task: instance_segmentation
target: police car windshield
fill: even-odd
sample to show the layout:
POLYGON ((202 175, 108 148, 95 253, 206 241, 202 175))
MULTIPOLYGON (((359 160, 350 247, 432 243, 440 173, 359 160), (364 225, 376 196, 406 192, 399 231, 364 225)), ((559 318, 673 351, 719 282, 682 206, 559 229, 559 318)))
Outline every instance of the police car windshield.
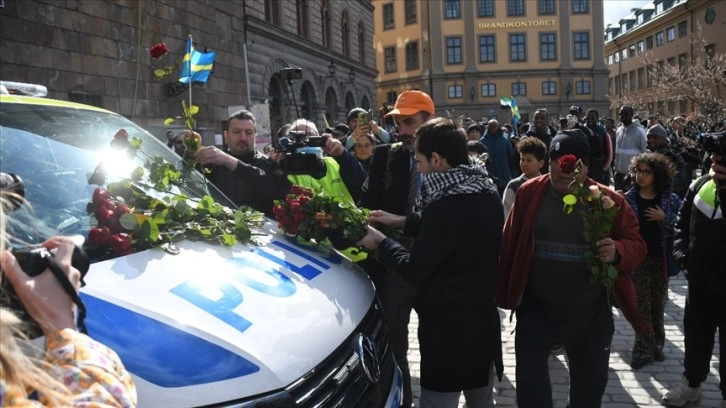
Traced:
MULTIPOLYGON (((18 208, 8 219, 8 227, 13 237, 25 244, 39 243, 51 236, 61 234, 87 236, 94 219, 87 212, 95 187, 129 178, 133 170, 142 165, 145 169, 146 183, 139 183, 138 188, 155 184, 148 182, 149 164, 152 158, 161 158, 182 170, 182 159, 152 135, 124 117, 110 112, 40 103, 2 103, 0 113, 0 171, 17 175, 23 180, 26 199, 31 205, 18 208), (133 155, 112 147, 111 142, 119 129, 125 129, 130 139, 137 138, 141 141, 140 150, 133 155), (98 177, 99 169, 103 169, 103 177, 98 177)), ((208 193, 219 203, 232 207, 231 203, 196 171, 185 171, 180 182, 166 193, 148 189, 149 195, 159 198, 166 194, 183 194, 195 201, 208 193)))

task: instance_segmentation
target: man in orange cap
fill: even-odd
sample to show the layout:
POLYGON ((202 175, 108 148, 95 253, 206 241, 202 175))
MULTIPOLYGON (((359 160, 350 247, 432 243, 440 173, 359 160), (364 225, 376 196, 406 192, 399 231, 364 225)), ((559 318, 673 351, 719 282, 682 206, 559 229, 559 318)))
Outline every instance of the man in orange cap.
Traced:
MULTIPOLYGON (((376 147, 371 160, 368 176, 364 184, 360 206, 374 210, 382 210, 399 215, 409 215, 413 210, 413 205, 421 183, 421 176, 416 170, 416 162, 413 157, 413 134, 425 122, 434 117, 435 109, 431 97, 424 92, 411 90, 400 94, 393 109, 385 117, 393 117, 398 129, 399 142, 391 144, 383 144, 376 147)), ((407 408, 412 406, 412 395, 411 380, 407 357, 408 345, 408 326, 417 288, 408 283, 396 271, 389 271, 372 257, 368 257, 365 266, 366 271, 375 283, 386 313, 394 355, 403 375, 403 395, 402 406, 407 408)))

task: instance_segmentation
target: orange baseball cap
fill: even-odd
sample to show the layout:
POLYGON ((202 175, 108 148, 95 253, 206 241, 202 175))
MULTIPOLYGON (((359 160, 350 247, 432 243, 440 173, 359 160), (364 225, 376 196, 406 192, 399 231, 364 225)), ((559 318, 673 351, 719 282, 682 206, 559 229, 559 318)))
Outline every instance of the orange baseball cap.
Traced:
POLYGON ((389 112, 385 115, 387 117, 393 115, 414 115, 421 111, 427 112, 431 114, 435 113, 434 103, 429 95, 421 91, 410 90, 402 92, 398 97, 394 109, 389 112))

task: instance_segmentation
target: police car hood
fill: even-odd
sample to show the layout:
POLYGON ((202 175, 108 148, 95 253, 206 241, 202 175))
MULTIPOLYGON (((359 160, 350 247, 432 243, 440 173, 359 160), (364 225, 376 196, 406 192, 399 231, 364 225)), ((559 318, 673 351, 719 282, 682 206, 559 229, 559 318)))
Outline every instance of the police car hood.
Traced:
POLYGON ((89 335, 115 350, 134 377, 138 389, 140 406, 193 406, 233 400, 284 388, 319 364, 353 332, 374 301, 373 286, 363 272, 335 253, 302 246, 268 227, 269 237, 263 237, 261 246, 239 244, 233 247, 186 241, 176 244, 179 253, 174 255, 158 248, 92 264, 81 294, 88 310, 87 323, 89 335))

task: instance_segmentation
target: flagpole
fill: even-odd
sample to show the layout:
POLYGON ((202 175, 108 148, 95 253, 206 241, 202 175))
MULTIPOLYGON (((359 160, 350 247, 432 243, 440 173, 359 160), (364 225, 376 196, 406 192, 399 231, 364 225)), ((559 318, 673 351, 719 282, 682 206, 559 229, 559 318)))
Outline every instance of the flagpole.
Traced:
MULTIPOLYGON (((188 109, 191 110, 192 108, 192 69, 193 41, 191 33, 189 36, 190 51, 190 55, 188 63, 189 73, 189 100, 188 109)), ((192 119, 192 127, 196 127, 194 125, 194 121, 192 119)), ((195 129, 191 129, 189 130, 193 130, 195 129)))

